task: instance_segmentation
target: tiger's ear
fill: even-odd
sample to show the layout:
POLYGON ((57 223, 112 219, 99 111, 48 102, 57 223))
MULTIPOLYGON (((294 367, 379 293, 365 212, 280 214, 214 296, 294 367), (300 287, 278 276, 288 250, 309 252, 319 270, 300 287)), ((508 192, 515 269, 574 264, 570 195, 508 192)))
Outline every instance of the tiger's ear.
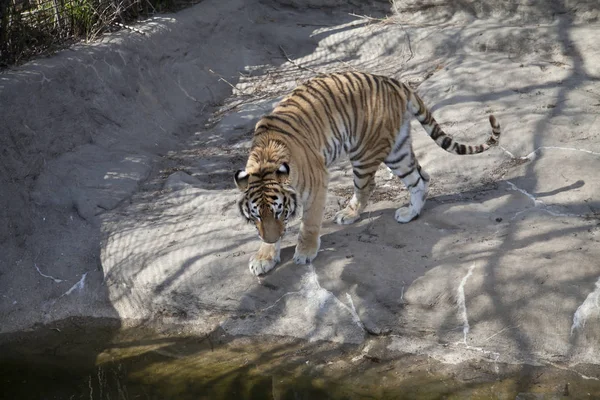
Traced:
POLYGON ((244 170, 239 170, 235 173, 234 178, 234 180, 236 185, 239 190, 243 192, 247 189, 248 185, 248 180, 249 174, 244 170))
POLYGON ((288 176, 290 172, 290 168, 288 164, 284 162, 284 163, 281 164, 277 171, 277 175, 282 176, 288 176))

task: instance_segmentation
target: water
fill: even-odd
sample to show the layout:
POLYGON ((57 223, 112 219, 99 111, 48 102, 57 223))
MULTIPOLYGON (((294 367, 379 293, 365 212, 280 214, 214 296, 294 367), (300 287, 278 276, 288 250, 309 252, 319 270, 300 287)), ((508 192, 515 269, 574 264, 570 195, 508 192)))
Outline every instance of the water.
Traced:
MULTIPOLYGON (((0 398, 5 399, 116 399, 120 400, 139 399, 276 399, 529 399, 600 398, 600 381, 585 379, 577 372, 549 367, 497 365, 481 362, 456 365, 444 365, 424 356, 409 355, 391 360, 361 357, 361 348, 278 338, 231 338, 219 329, 202 337, 187 335, 181 331, 158 332, 147 328, 124 329, 112 321, 69 319, 51 326, 40 327, 34 331, 0 336, 0 398)), ((598 367, 588 367, 597 372, 598 367)))

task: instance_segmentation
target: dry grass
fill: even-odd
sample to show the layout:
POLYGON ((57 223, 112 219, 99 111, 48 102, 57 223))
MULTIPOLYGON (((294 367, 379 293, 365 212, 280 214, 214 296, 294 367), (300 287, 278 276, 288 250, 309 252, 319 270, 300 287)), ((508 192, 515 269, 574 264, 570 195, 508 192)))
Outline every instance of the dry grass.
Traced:
POLYGON ((126 24, 162 12, 173 12, 202 0, 185 1, 175 0, 11 0, 0 1, 0 68, 21 64, 35 57, 51 54, 78 41, 93 41, 106 32, 122 29, 129 29, 139 34, 145 34, 140 30, 126 24))

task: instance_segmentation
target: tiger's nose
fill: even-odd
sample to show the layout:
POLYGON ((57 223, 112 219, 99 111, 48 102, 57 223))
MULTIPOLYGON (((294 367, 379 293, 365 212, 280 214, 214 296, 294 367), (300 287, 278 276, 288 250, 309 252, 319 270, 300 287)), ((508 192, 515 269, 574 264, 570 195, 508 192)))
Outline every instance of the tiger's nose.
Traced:
POLYGON ((279 237, 278 237, 274 239, 272 238, 262 238, 265 243, 271 244, 275 244, 279 239, 279 237))
POLYGON ((263 241, 270 244, 276 243, 281 237, 281 236, 282 235, 277 232, 265 232, 264 236, 263 234, 262 237, 263 241))
POLYGON ((264 220, 259 230, 259 232, 263 241, 270 244, 275 243, 279 240, 283 234, 283 230, 284 226, 281 222, 273 219, 274 220, 264 220))

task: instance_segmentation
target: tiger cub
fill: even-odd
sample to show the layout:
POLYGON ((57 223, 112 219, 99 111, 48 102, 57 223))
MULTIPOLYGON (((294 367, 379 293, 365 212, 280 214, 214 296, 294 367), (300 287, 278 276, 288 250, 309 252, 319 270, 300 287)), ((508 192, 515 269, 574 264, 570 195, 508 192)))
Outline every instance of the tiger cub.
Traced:
POLYGON ((406 223, 418 216, 425 203, 430 177, 420 166, 413 152, 410 133, 410 117, 414 115, 432 139, 444 150, 459 155, 482 153, 498 143, 501 131, 494 115, 489 117, 492 133, 485 144, 465 145, 456 141, 442 130, 418 95, 406 85, 390 77, 354 72, 347 72, 318 76, 297 87, 256 124, 250 153, 245 169, 237 171, 234 176, 235 183, 243 195, 239 203, 240 213, 250 222, 254 223, 262 242, 258 252, 250 259, 249 268, 256 275, 267 273, 280 261, 280 245, 289 219, 293 217, 298 205, 302 205, 303 212, 298 241, 293 259, 298 264, 310 263, 316 256, 320 246, 319 234, 323 218, 329 177, 328 167, 343 154, 348 154, 352 165, 354 177, 354 194, 347 206, 335 214, 334 221, 339 224, 350 224, 358 220, 374 188, 374 175, 382 162, 404 182, 410 192, 410 204, 395 211, 395 221, 406 223))

